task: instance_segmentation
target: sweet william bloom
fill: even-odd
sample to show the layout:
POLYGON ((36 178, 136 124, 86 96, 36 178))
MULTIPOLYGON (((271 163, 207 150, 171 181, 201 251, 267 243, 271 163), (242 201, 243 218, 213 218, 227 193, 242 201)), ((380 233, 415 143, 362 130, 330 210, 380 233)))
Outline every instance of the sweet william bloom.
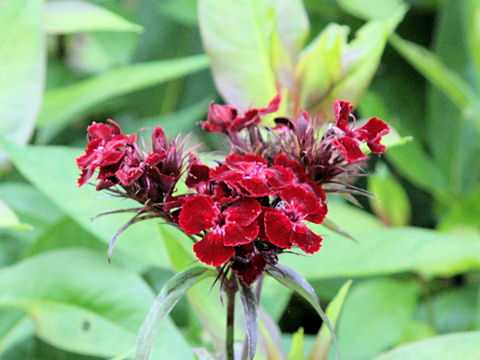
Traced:
POLYGON ((256 126, 261 122, 263 116, 269 113, 277 112, 280 101, 280 96, 277 95, 268 105, 266 108, 261 108, 259 109, 255 108, 247 110, 243 115, 240 115, 236 108, 226 105, 218 105, 211 102, 208 113, 207 121, 199 123, 203 129, 209 132, 216 132, 224 134, 235 133, 249 127, 256 126))
POLYGON ((195 243, 193 248, 199 260, 209 265, 218 266, 223 264, 230 260, 235 254, 235 247, 253 242, 258 237, 259 229, 257 219, 261 212, 261 207, 259 203, 252 199, 241 199, 236 201, 222 211, 217 204, 213 201, 211 197, 203 195, 196 195, 187 199, 183 205, 177 222, 187 235, 194 235, 206 230, 211 229, 201 240, 195 243))
POLYGON ((382 136, 389 132, 389 126, 381 120, 375 117, 370 118, 366 124, 359 128, 354 130, 349 124, 349 120, 353 107, 350 102, 344 101, 336 101, 333 106, 336 122, 335 134, 341 136, 331 142, 344 158, 348 162, 355 162, 366 159, 367 155, 363 153, 360 147, 360 142, 366 142, 371 151, 376 154, 380 154, 386 151, 386 147, 380 143, 382 136))
POLYGON ((289 169, 279 165, 269 166, 265 159, 257 155, 246 154, 242 156, 234 154, 229 154, 226 159, 224 164, 214 169, 209 173, 212 180, 225 183, 242 195, 248 197, 261 197, 275 194, 277 190, 281 189, 291 184, 294 180, 294 173, 289 169))
MULTIPOLYGON (((125 135, 121 133, 121 128, 112 120, 107 120, 112 127, 105 124, 93 122, 87 129, 88 137, 89 142, 85 151, 85 154, 77 158, 77 165, 81 170, 81 174, 78 180, 78 185, 81 186, 87 182, 93 175, 96 169, 100 168, 99 179, 104 180, 113 175, 120 167, 127 152, 126 147, 133 146, 135 139, 135 135, 125 135)), ((102 183, 98 186, 102 189, 102 183)))
POLYGON ((299 185, 293 185, 286 188, 280 192, 280 196, 283 201, 277 208, 265 210, 265 234, 268 240, 273 244, 281 248, 289 248, 294 245, 306 252, 311 254, 317 252, 321 246, 322 238, 311 231, 302 220, 320 224, 326 216, 326 207, 308 187, 299 185))

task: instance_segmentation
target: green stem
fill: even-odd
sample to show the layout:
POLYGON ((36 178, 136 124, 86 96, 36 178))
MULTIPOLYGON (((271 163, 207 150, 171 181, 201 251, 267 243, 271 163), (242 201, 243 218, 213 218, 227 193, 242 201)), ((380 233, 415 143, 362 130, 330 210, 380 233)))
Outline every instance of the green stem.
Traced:
POLYGON ((231 289, 227 289, 227 308, 226 331, 226 348, 227 360, 234 360, 234 328, 235 298, 236 292, 231 289))

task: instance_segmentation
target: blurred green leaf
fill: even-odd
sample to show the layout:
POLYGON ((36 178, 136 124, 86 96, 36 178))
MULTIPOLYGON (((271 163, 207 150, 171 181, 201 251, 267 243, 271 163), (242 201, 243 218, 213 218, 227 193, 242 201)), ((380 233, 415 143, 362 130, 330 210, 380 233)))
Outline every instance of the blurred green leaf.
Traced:
POLYGON ((72 121, 76 117, 87 111, 93 106, 113 97, 118 96, 186 75, 198 71, 207 67, 208 61, 206 57, 201 55, 191 57, 142 63, 116 68, 95 77, 64 87, 51 90, 46 93, 44 101, 38 120, 38 125, 43 126, 61 123, 65 124, 72 121))
POLYGON ((330 88, 340 80, 342 73, 341 57, 345 47, 349 30, 347 26, 341 26, 337 24, 330 24, 316 37, 302 53, 295 70, 295 75, 300 88, 300 102, 302 106, 308 108, 316 104, 321 96, 325 94, 330 88))
POLYGON ((47 34, 70 34, 80 32, 108 31, 131 32, 140 32, 144 29, 139 25, 135 24, 116 14, 96 4, 85 1, 74 0, 76 1, 50 1, 45 4, 45 30, 47 34))
POLYGON ((417 301, 420 291, 419 285, 414 282, 404 282, 387 279, 371 280, 355 285, 350 292, 345 302, 340 319, 338 329, 338 339, 342 359, 347 360, 351 359, 356 360, 369 359, 383 351, 397 344, 403 334, 404 330, 414 316, 417 301))
MULTIPOLYGON (((11 140, 20 143, 26 143, 33 132, 35 120, 40 107, 45 81, 45 60, 46 54, 44 37, 42 31, 43 0, 6 0, 0 2, 0 35, 1 41, 0 52, 0 133, 11 140)), ((0 152, 0 162, 5 159, 5 154, 0 152)))
POLYGON ((438 226, 439 230, 446 231, 454 230, 457 228, 466 227, 470 227, 474 229, 480 230, 480 184, 476 190, 464 197, 459 199, 453 203, 449 213, 443 218, 438 226))
MULTIPOLYGON (((82 354, 106 357, 116 356, 131 349, 135 341, 135 336, 154 298, 151 290, 138 276, 108 264, 105 259, 94 252, 76 249, 54 251, 42 254, 0 271, 0 307, 19 309, 28 313, 34 322, 36 335, 43 340, 59 348, 82 354)), ((161 329, 159 335, 165 340, 156 343, 152 359, 193 359, 190 349, 171 322, 167 321, 161 329)))
POLYGON ((330 119, 333 117, 331 107, 334 101, 340 99, 348 100, 355 104, 359 101, 372 79, 377 69, 388 38, 403 18, 407 10, 407 6, 400 6, 391 17, 381 20, 373 20, 367 23, 357 31, 355 39, 343 48, 341 64, 342 72, 339 81, 332 85, 328 92, 319 98, 310 110, 318 116, 330 119))
POLYGON ((406 3, 402 0, 337 0, 337 2, 344 10, 353 15, 366 20, 377 19, 383 19, 392 15, 399 7, 404 5, 406 3))
POLYGON ((187 290, 201 280, 209 276, 216 276, 216 271, 202 266, 196 266, 185 270, 177 274, 165 284, 156 298, 137 336, 136 353, 135 360, 148 360, 156 336, 160 328, 160 326, 165 320, 173 308, 187 290))
POLYGON ((304 350, 304 342, 303 344, 304 336, 304 332, 303 328, 299 328, 297 332, 294 333, 292 343, 291 349, 288 358, 288 360, 301 360, 305 359, 304 350))
MULTIPOLYGON (((323 323, 322 326, 316 337, 314 345, 310 352, 308 359, 311 360, 326 360, 330 351, 332 338, 331 338, 328 327, 323 323)), ((337 322, 344 303, 346 297, 353 281, 349 280, 341 287, 338 293, 335 297, 329 304, 326 309, 326 313, 331 322, 332 326, 336 327, 337 322)), ((339 356, 342 357, 342 353, 340 352, 339 356)))
POLYGON ((22 224, 19 220, 17 216, 0 197, 0 229, 11 229, 23 231, 27 230, 31 227, 26 224, 22 224))
MULTIPOLYGON (((119 228, 125 224, 132 216, 127 214, 117 214, 113 216, 105 216, 92 222, 91 218, 99 213, 116 209, 134 207, 135 203, 113 199, 98 199, 98 194, 92 186, 87 185, 79 189, 76 183, 78 172, 76 167, 75 158, 82 154, 84 150, 64 147, 30 146, 22 147, 9 142, 2 141, 3 148, 7 151, 16 167, 37 189, 54 202, 57 206, 68 214, 85 229, 107 243, 109 242, 119 228)), ((167 268, 168 261, 158 234, 157 226, 152 222, 139 222, 122 233, 119 239, 117 249, 130 257, 132 266, 144 267, 149 264, 167 268), (142 233, 140 241, 138 235, 142 233)), ((115 263, 115 254, 112 259, 115 263)))
POLYGON ((12 347, 24 341, 35 333, 32 321, 23 313, 19 311, 8 309, 10 310, 0 310, 0 358, 2 358, 2 354, 3 354, 12 347))
POLYGON ((301 274, 289 267, 282 264, 278 264, 267 268, 267 273, 283 285, 297 293, 309 303, 329 329, 331 337, 332 337, 338 351, 337 337, 336 339, 335 331, 327 315, 323 310, 314 289, 311 285, 301 274))
MULTIPOLYGON (((281 262, 295 269, 308 279, 315 279, 360 277, 408 272, 417 272, 428 278, 434 276, 452 276, 466 271, 480 268, 480 242, 478 237, 456 236, 448 235, 430 230, 410 227, 398 228, 380 228, 376 230, 353 232, 359 243, 355 243, 350 240, 330 232, 317 225, 311 228, 316 232, 323 235, 324 239, 322 248, 318 253, 304 257, 286 254, 281 256, 281 262)), ((346 221, 344 226, 347 231, 351 232, 346 221)))
POLYGON ((161 14, 167 16, 177 22, 184 25, 189 26, 196 26, 198 22, 197 15, 197 0, 167 0, 159 3, 158 8, 161 14))
POLYGON ((418 322, 420 321, 412 320, 405 329, 400 341, 399 344, 405 344, 410 342, 423 340, 437 335, 435 331, 432 326, 423 322, 418 322))
POLYGON ((444 66, 435 56, 426 49, 418 45, 403 39, 399 35, 393 34, 390 39, 392 45, 412 66, 436 86, 456 104, 463 112, 465 117, 474 118, 480 130, 480 118, 473 116, 478 107, 478 97, 474 90, 457 74, 444 66))
POLYGON ((369 201, 370 205, 375 213, 381 218, 385 225, 390 226, 397 226, 408 225, 411 214, 409 199, 407 194, 401 185, 392 175, 383 163, 378 164, 374 175, 368 179, 368 189, 374 198, 370 198, 369 201))
POLYGON ((463 13, 465 24, 464 28, 466 37, 469 54, 475 65, 477 73, 477 83, 479 81, 478 76, 480 76, 480 0, 465 0, 463 6, 463 13))
POLYGON ((199 22, 204 47, 210 59, 215 82, 218 90, 227 103, 247 110, 253 104, 258 107, 264 106, 276 95, 275 76, 271 66, 269 36, 271 27, 274 25, 267 15, 270 10, 266 0, 199 0, 199 22))
POLYGON ((433 359, 438 360, 475 360, 480 352, 480 332, 465 332, 440 336, 406 345, 401 346, 389 352, 375 358, 375 360, 429 360, 433 359))
MULTIPOLYGON (((190 305, 217 350, 223 350, 224 346, 225 321, 223 312, 217 311, 220 304, 220 295, 218 289, 210 284, 204 282, 198 284, 187 292, 187 296, 190 305)), ((193 252, 193 244, 190 238, 179 229, 166 224, 159 226, 161 236, 163 241, 173 268, 178 272, 185 270, 193 263, 198 261, 193 252)))

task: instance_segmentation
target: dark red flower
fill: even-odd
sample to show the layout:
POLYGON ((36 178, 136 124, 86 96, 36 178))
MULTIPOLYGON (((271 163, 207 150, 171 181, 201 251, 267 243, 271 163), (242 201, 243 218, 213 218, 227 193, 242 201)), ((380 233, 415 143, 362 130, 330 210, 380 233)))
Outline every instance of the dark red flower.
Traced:
POLYGON ((389 129, 388 125, 381 120, 375 117, 370 118, 366 124, 359 128, 354 130, 349 124, 349 120, 353 107, 350 102, 344 101, 335 101, 333 108, 336 120, 336 124, 335 133, 340 137, 332 141, 333 146, 337 149, 347 162, 355 162, 366 159, 367 155, 363 153, 360 147, 360 142, 366 142, 371 151, 376 154, 380 154, 386 151, 386 147, 380 143, 382 136, 388 133, 389 129))
POLYGON ((261 212, 261 207, 259 203, 252 199, 241 199, 236 201, 222 211, 216 203, 209 196, 201 195, 195 195, 186 200, 179 215, 178 222, 187 235, 193 235, 205 230, 211 229, 199 242, 194 243, 194 250, 199 260, 209 265, 218 266, 223 264, 229 260, 235 253, 234 247, 236 246, 250 243, 258 237, 259 228, 256 220, 261 212))
POLYGON ((240 116, 238 111, 236 108, 226 105, 218 105, 211 102, 208 113, 207 121, 199 123, 203 129, 209 132, 216 132, 224 134, 235 133, 249 127, 258 125, 261 121, 263 116, 269 113, 277 112, 281 97, 278 95, 272 99, 266 108, 255 109, 255 108, 247 110, 244 115, 240 116))
POLYGON ((276 165, 269 167, 267 161, 260 156, 247 154, 242 156, 234 154, 229 154, 226 159, 224 164, 214 169, 210 172, 211 179, 219 182, 223 182, 237 191, 241 195, 249 197, 261 197, 274 194, 278 190, 292 184, 294 179, 294 175, 291 170, 280 165, 276 165))
POLYGON ((114 175, 119 168, 127 151, 126 149, 127 145, 133 146, 135 139, 135 135, 127 135, 122 134, 119 126, 112 120, 108 120, 112 127, 105 124, 94 123, 87 128, 89 142, 85 151, 85 154, 77 158, 77 165, 82 171, 77 183, 80 187, 87 182, 93 175, 97 168, 101 168, 99 179, 104 180, 114 175))
POLYGON ((308 187, 299 185, 293 185, 286 188, 280 192, 280 196, 283 201, 277 208, 266 211, 264 216, 265 226, 265 235, 271 243, 281 248, 289 248, 294 245, 308 253, 313 253, 319 250, 321 246, 322 238, 311 231, 302 220, 305 220, 316 223, 321 223, 326 215, 326 208, 319 199, 308 187))

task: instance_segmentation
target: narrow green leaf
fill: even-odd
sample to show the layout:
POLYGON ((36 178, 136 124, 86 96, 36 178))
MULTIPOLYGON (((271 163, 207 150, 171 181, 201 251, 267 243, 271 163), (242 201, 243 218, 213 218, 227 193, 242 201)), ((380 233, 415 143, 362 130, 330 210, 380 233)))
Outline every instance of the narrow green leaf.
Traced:
POLYGON ((401 185, 390 173, 387 167, 382 164, 378 164, 374 175, 368 179, 368 189, 372 194, 374 198, 370 198, 369 201, 370 205, 375 213, 381 218, 385 225, 390 226, 403 226, 409 223, 411 214, 409 198, 407 194, 401 185))
MULTIPOLYGON (((33 132, 35 120, 40 107, 45 81, 45 61, 46 55, 44 38, 42 28, 43 0, 5 0, 0 2, 0 58, 0 134, 17 143, 26 143, 33 132)), ((5 160, 5 154, 0 152, 0 162, 5 160)))
POLYGON ((241 298, 243 307, 245 322, 246 334, 245 344, 244 349, 247 351, 243 354, 242 358, 246 360, 253 360, 255 355, 257 345, 258 329, 258 305, 255 296, 250 287, 246 286, 243 282, 239 281, 241 286, 240 293, 241 298))
POLYGON ((120 67, 86 80, 81 81, 69 86, 51 90, 46 93, 44 101, 38 120, 38 126, 58 124, 66 124, 70 122, 76 117, 87 111, 93 106, 111 98, 184 76, 203 69, 207 67, 208 61, 206 57, 201 55, 184 58, 169 60, 164 60, 147 63, 141 63, 120 67))
MULTIPOLYGON (((417 70, 453 101, 466 117, 472 117, 478 105, 478 96, 472 88, 457 74, 444 66, 435 56, 426 49, 418 45, 403 39, 399 36, 395 34, 391 36, 390 41, 393 47, 417 70)), ((480 119, 477 124, 480 129, 480 119)))
POLYGON ((465 332, 438 336, 430 339, 401 346, 389 352, 375 358, 375 360, 402 360, 406 359, 413 360, 428 360, 432 359, 439 360, 475 360, 480 352, 480 332, 465 332))
MULTIPOLYGON (((260 335, 260 344, 265 355, 268 360, 284 360, 285 356, 282 348, 281 337, 281 331, 279 327, 275 321, 260 307, 259 310, 259 315, 260 321, 259 325, 260 335)), ((262 290, 262 300, 264 296, 263 288, 262 290)))
POLYGON ((274 267, 268 267, 268 274, 275 278, 278 281, 299 294, 311 305, 321 318, 328 328, 336 346, 337 352, 337 358, 338 356, 338 346, 334 328, 333 328, 327 315, 321 307, 317 296, 313 288, 304 277, 288 266, 279 264, 274 267))
POLYGON ((188 26, 195 26, 198 24, 197 11, 197 0, 168 0, 159 2, 158 7, 160 14, 164 15, 173 20, 181 24, 188 26))
MULTIPOLYGON (((113 357, 128 351, 134 346, 136 334, 154 299, 154 295, 148 286, 139 276, 107 263, 104 257, 90 251, 78 249, 67 249, 47 252, 28 259, 16 265, 0 270, 0 307, 18 309, 27 313, 35 324, 35 333, 41 340, 61 349, 79 354, 103 357, 113 357)), ((152 354, 152 359, 193 359, 191 351, 178 331, 168 319, 160 330, 159 335, 164 341, 155 342, 155 349, 152 354)))
MULTIPOLYGON (((14 164, 20 173, 33 184, 36 188, 85 229, 107 243, 119 228, 131 218, 131 214, 117 214, 113 216, 105 216, 92 222, 91 218, 101 212, 138 206, 136 203, 114 199, 99 198, 99 193, 91 186, 87 185, 79 189, 76 182, 79 173, 74 160, 84 152, 80 149, 48 146, 21 146, 2 140, 0 135, 0 143, 10 156, 14 164), (54 159, 47 162, 46 159, 54 159)), ((159 239, 156 223, 143 221, 136 224, 124 232, 119 238, 118 249, 131 259, 131 265, 141 267, 151 265, 167 267, 168 261, 162 243, 159 239), (138 234, 143 234, 139 240, 138 234)))
POLYGON ((55 35, 62 34, 70 34, 80 32, 109 31, 130 32, 142 32, 143 28, 104 8, 95 4, 89 2, 77 0, 70 0, 68 1, 53 1, 45 3, 45 29, 46 33, 55 35))
POLYGON ((304 332, 303 328, 299 328, 297 332, 294 333, 292 341, 292 345, 288 358, 288 360, 303 360, 305 359, 304 350, 304 332))
POLYGON ((465 24, 464 26, 467 43, 470 56, 474 63, 476 67, 477 74, 480 75, 480 0, 465 0, 463 6, 463 15, 465 18, 465 24))
POLYGON ((266 105, 276 94, 275 78, 270 59, 270 29, 274 25, 271 20, 272 16, 267 16, 269 9, 267 0, 199 0, 199 22, 204 47, 210 59, 215 82, 218 90, 227 103, 247 110, 253 104, 259 107, 266 105))
MULTIPOLYGON (((190 289, 187 293, 187 297, 190 305, 217 350, 224 350, 224 345, 225 321, 223 312, 217 311, 220 305, 220 296, 216 287, 212 289, 211 284, 204 282, 190 289)), ((172 226, 166 224, 159 226, 161 236, 173 269, 178 272, 183 271, 194 263, 198 261, 193 252, 191 239, 181 230, 172 226)))
POLYGON ((417 299, 420 294, 420 285, 416 282, 411 281, 407 282, 389 279, 376 279, 358 283, 353 286, 344 304, 337 329, 337 334, 342 360, 368 360, 397 344, 401 339, 406 328, 413 319, 417 304, 417 299))
MULTIPOLYGON (((312 349, 310 352, 308 359, 311 360, 326 360, 330 351, 331 343, 331 337, 328 328, 324 322, 321 328, 317 335, 312 349)), ((350 279, 341 287, 338 293, 335 297, 329 304, 327 307, 326 312, 327 315, 331 321, 333 327, 336 327, 337 322, 346 297, 352 283, 350 279)))
POLYGON ((209 276, 215 277, 218 274, 213 269, 209 269, 205 267, 195 267, 184 270, 166 283, 155 300, 145 321, 142 326, 138 335, 137 342, 135 360, 147 360, 156 335, 161 325, 176 304, 189 288, 201 280, 209 276))

